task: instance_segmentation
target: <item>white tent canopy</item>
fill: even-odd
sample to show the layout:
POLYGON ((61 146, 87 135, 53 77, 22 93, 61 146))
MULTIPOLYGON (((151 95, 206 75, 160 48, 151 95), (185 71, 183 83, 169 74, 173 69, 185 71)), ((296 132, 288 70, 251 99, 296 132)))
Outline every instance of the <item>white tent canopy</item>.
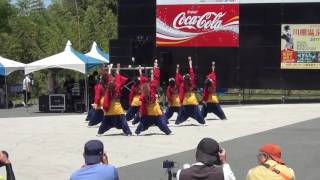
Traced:
POLYGON ((26 65, 22 63, 7 59, 0 56, 0 75, 6 76, 15 71, 20 70, 24 70, 24 69, 26 65))
POLYGON ((0 56, 0 75, 1 75, 5 76, 5 92, 6 106, 8 109, 8 91, 7 80, 6 75, 7 76, 11 73, 18 70, 24 70, 24 69, 26 65, 22 63, 7 59, 0 56))
POLYGON ((25 74, 28 74, 37 71, 50 68, 59 68, 68 69, 80 72, 84 74, 87 72, 88 66, 100 64, 101 63, 98 59, 86 56, 83 54, 73 49, 70 41, 68 41, 65 48, 63 52, 56 54, 40 60, 31 63, 26 65, 25 72, 25 74))
POLYGON ((102 62, 100 63, 107 63, 111 62, 109 60, 109 54, 108 54, 104 52, 98 47, 96 42, 93 42, 92 47, 90 51, 91 52, 86 53, 87 56, 92 57, 99 60, 100 61, 102 62))

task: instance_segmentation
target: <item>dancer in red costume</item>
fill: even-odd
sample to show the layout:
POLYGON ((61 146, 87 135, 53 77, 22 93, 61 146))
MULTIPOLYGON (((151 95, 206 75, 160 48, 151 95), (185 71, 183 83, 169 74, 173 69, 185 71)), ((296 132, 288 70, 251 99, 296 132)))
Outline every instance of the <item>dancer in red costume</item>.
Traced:
POLYGON ((207 113, 211 113, 211 112, 218 116, 221 120, 225 120, 227 119, 219 103, 218 96, 217 98, 216 91, 217 83, 216 79, 215 68, 215 64, 216 63, 212 62, 212 70, 206 77, 206 79, 204 83, 203 100, 202 101, 204 105, 203 106, 201 112, 203 117, 205 118, 207 115, 207 113))
POLYGON ((168 128, 158 101, 157 94, 157 89, 159 85, 160 77, 160 72, 157 61, 156 59, 155 61, 153 70, 151 74, 151 82, 149 83, 144 83, 142 86, 142 92, 140 98, 141 103, 140 110, 140 121, 138 126, 135 132, 138 135, 143 131, 147 130, 150 126, 154 125, 158 126, 161 131, 168 135, 172 134, 171 130, 168 128))
POLYGON ((189 65, 189 74, 184 75, 183 78, 183 82, 180 88, 179 93, 179 97, 181 106, 179 112, 177 119, 175 122, 176 125, 178 125, 185 121, 190 117, 194 118, 197 122, 203 125, 206 125, 205 121, 199 109, 198 105, 198 101, 195 94, 195 75, 192 64, 192 61, 191 57, 188 57, 189 65))
POLYGON ((98 136, 100 136, 111 128, 116 127, 114 128, 121 129, 122 129, 125 135, 132 135, 131 130, 130 130, 125 117, 124 111, 120 102, 121 92, 122 87, 123 87, 128 79, 120 74, 120 64, 117 64, 116 76, 113 81, 111 77, 108 83, 107 90, 106 88, 103 105, 104 114, 105 112, 104 118, 99 128, 98 132, 98 136))

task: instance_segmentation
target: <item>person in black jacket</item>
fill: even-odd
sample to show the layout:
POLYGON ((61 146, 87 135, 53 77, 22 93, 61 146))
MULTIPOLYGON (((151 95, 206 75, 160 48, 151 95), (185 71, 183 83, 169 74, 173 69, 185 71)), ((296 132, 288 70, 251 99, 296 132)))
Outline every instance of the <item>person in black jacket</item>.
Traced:
POLYGON ((237 180, 233 173, 228 163, 227 162, 225 149, 221 148, 217 141, 211 138, 203 138, 198 144, 195 157, 196 157, 196 163, 192 164, 190 167, 178 170, 176 177, 177 180, 237 180))
POLYGON ((6 170, 6 180, 15 180, 15 176, 13 170, 11 162, 10 162, 8 153, 5 151, 0 151, 0 167, 5 166, 6 170))

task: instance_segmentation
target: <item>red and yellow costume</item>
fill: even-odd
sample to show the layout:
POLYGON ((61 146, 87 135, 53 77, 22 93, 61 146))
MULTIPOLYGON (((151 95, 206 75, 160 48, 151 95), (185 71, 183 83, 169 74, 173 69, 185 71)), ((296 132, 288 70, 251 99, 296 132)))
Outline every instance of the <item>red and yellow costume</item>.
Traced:
MULTIPOLYGON (((108 83, 114 86, 112 88, 108 88, 106 89, 103 103, 103 108, 105 115, 103 120, 99 128, 98 133, 98 134, 102 134, 111 128, 115 127, 115 128, 123 130, 124 134, 128 135, 132 134, 130 130, 124 115, 124 111, 121 104, 120 100, 122 87, 123 87, 128 79, 120 74, 119 72, 115 77, 114 81, 108 83)), ((111 77, 108 78, 112 79, 111 77)))
POLYGON ((217 84, 215 71, 214 70, 206 76, 206 81, 210 81, 210 83, 205 83, 205 84, 203 92, 203 97, 202 102, 203 100, 204 104, 201 110, 201 113, 204 118, 207 116, 208 115, 206 114, 211 112, 218 116, 221 120, 222 120, 226 119, 226 117, 219 103, 219 102, 218 98, 216 94, 216 90, 217 84))
POLYGON ((150 126, 154 125, 158 126, 160 130, 164 132, 166 135, 171 134, 171 130, 168 127, 163 118, 162 111, 159 104, 157 96, 157 89, 159 85, 160 79, 160 71, 158 67, 154 67, 153 72, 154 70, 154 78, 150 83, 148 87, 149 89, 149 93, 147 94, 142 93, 140 97, 141 104, 140 109, 140 116, 141 116, 139 124, 135 132, 136 134, 140 134, 143 131, 147 130, 150 126))

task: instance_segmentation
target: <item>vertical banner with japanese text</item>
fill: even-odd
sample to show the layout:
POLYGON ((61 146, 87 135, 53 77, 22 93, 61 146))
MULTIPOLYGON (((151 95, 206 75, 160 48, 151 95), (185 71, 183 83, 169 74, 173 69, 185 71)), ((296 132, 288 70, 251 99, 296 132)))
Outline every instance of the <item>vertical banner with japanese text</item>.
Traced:
POLYGON ((281 41, 281 69, 320 69, 320 24, 282 24, 281 41))

